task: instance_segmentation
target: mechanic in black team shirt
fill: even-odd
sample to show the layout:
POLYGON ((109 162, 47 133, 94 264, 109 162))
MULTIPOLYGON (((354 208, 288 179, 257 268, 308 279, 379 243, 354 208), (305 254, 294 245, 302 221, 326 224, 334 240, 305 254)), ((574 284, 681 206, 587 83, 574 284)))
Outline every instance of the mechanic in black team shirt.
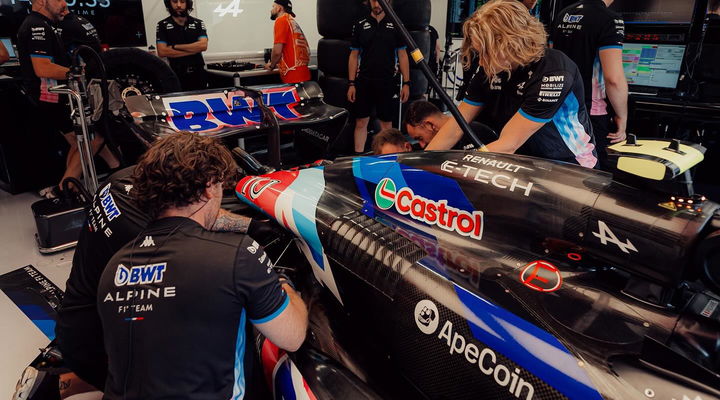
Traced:
POLYGON ((583 0, 564 9, 559 13, 551 31, 550 39, 551 47, 564 53, 577 64, 583 80, 585 95, 585 104, 589 111, 601 169, 608 169, 606 148, 610 144, 625 140, 628 112, 627 106, 628 98, 628 87, 622 63, 622 46, 624 39, 624 23, 621 16, 607 8, 614 0, 583 0), (607 99, 612 106, 614 118, 609 114, 607 99))
MULTIPOLYGON (((458 108, 467 121, 473 120, 481 111, 489 116, 481 120, 500 132, 499 138, 485 147, 489 152, 515 153, 569 162, 592 168, 596 166, 597 160, 589 117, 585 106, 582 79, 576 65, 560 51, 545 48, 546 35, 542 24, 528 13, 526 8, 518 1, 492 0, 473 14, 464 24, 463 58, 467 62, 474 51, 478 55, 480 70, 471 82, 465 98, 458 108)), ((442 127, 425 150, 444 150, 452 148, 463 136, 456 120, 451 119, 442 127)))
POLYGON ((392 119, 398 110, 394 99, 397 95, 396 66, 398 65, 403 78, 403 82, 400 94, 400 101, 404 103, 409 98, 409 63, 405 46, 399 32, 382 8, 377 0, 369 0, 371 14, 359 20, 354 26, 348 65, 349 69, 349 86, 347 94, 348 100, 354 104, 353 112, 356 119, 354 134, 354 149, 356 153, 363 153, 367 138, 367 128, 372 107, 376 106, 377 117, 383 130, 390 128, 392 119))
MULTIPOLYGON (((70 110, 66 96, 52 93, 48 90, 67 78, 70 64, 70 58, 64 46, 56 23, 60 22, 68 12, 65 0, 35 0, 32 4, 32 10, 18 30, 18 48, 20 65, 26 92, 32 101, 36 102, 38 115, 49 127, 62 133, 69 145, 66 170, 60 182, 68 177, 81 178, 82 170, 73 124, 70 117, 70 110)), ((97 134, 91 144, 94 152, 98 151, 110 168, 118 168, 119 162, 106 146, 101 148, 104 139, 97 134)), ((40 191, 41 196, 56 197, 57 187, 50 187, 40 191)))
POLYGON ((303 302, 289 283, 275 273, 265 252, 252 238, 241 234, 209 231, 216 221, 220 207, 224 181, 235 176, 236 168, 228 150, 212 138, 182 132, 161 139, 144 154, 135 170, 133 188, 138 206, 155 217, 152 223, 111 258, 100 279, 97 301, 109 363, 105 394, 107 399, 241 399, 245 393, 244 352, 246 344, 245 327, 248 321, 280 348, 295 352, 303 342, 307 327, 307 311, 303 302))
POLYGON ((69 11, 57 25, 66 51, 72 53, 74 49, 82 45, 88 46, 98 53, 101 51, 101 43, 99 35, 92 23, 85 18, 69 11))
POLYGON ((191 16, 189 12, 193 10, 193 0, 164 0, 165 5, 171 16, 158 22, 156 38, 158 55, 169 59, 169 64, 178 77, 184 91, 207 89, 207 76, 204 67, 205 63, 201 53, 207 50, 208 38, 204 22, 191 16))
MULTIPOLYGON (((107 376, 107 357, 103 343, 103 336, 100 319, 97 310, 97 289, 101 274, 111 257, 123 246, 135 238, 147 226, 151 219, 138 205, 134 199, 133 166, 117 172, 110 177, 107 183, 101 186, 93 197, 92 204, 88 211, 87 225, 81 232, 74 255, 70 276, 67 282, 62 304, 58 312, 58 321, 56 327, 56 335, 66 366, 80 378, 98 389, 103 390, 107 376)), ((211 230, 218 231, 247 232, 250 226, 251 218, 221 210, 211 230)), ((75 377, 71 375, 63 375, 60 380, 66 384, 75 377)))

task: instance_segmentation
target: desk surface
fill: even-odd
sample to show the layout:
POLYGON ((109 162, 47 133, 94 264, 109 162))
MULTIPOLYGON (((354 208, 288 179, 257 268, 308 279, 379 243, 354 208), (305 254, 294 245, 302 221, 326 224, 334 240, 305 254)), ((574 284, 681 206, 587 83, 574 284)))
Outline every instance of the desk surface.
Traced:
POLYGON ((688 108, 714 110, 720 110, 720 103, 709 102, 705 102, 697 100, 662 97, 630 94, 630 98, 635 104, 648 105, 657 105, 688 108))
MULTIPOLYGON (((229 71, 219 70, 207 68, 208 73, 210 73, 219 76, 232 78, 236 73, 242 78, 261 76, 266 76, 270 75, 279 74, 279 69, 269 70, 264 69, 262 66, 260 68, 256 68, 251 70, 239 71, 229 71)), ((310 65, 309 68, 312 70, 316 70, 318 66, 314 65, 310 65)))

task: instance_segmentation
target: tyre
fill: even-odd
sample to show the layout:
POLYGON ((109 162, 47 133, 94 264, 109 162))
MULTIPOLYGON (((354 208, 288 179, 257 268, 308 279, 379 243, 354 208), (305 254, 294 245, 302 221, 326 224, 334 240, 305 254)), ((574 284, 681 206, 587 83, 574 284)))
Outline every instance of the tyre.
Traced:
POLYGON ((361 5, 360 0, 317 0, 317 17, 318 31, 320 35, 326 38, 339 39, 349 39, 352 35, 352 30, 354 23, 367 13, 367 9, 361 5))
POLYGON ((350 105, 351 105, 347 99, 348 83, 348 79, 325 75, 319 79, 319 83, 323 91, 324 97, 324 101, 328 104, 343 108, 350 110, 350 105))
MULTIPOLYGON (((430 34, 429 30, 425 29, 426 30, 410 31, 410 34, 416 44, 418 49, 420 49, 426 61, 429 61, 430 53, 430 34)), ((418 68, 417 64, 410 58, 410 67, 414 69, 418 68)))
POLYGON ((328 76, 344 77, 348 77, 348 60, 350 52, 350 41, 335 39, 319 39, 317 50, 318 64, 318 69, 328 76))
POLYGON ((409 30, 421 30, 426 28, 430 24, 431 14, 431 0, 393 0, 393 7, 400 19, 407 28, 409 30))
POLYGON ((136 48, 118 48, 102 52, 101 56, 106 68, 108 79, 113 79, 119 82, 122 89, 133 87, 139 90, 142 94, 153 93, 160 94, 181 91, 180 83, 176 75, 164 61, 158 57, 136 48))

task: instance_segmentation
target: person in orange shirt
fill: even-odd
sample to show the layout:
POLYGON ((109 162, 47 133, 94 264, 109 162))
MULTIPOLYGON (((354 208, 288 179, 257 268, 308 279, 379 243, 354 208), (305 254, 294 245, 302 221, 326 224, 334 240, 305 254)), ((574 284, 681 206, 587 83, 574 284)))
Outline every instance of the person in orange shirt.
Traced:
POLYGON ((310 58, 310 51, 308 43, 304 34, 298 23, 294 19, 295 15, 292 10, 292 4, 290 0, 274 0, 273 6, 271 10, 271 20, 275 20, 274 29, 274 44, 271 55, 271 59, 265 66, 266 69, 271 70, 278 67, 282 81, 285 83, 296 83, 310 80, 310 72, 308 66, 310 58))

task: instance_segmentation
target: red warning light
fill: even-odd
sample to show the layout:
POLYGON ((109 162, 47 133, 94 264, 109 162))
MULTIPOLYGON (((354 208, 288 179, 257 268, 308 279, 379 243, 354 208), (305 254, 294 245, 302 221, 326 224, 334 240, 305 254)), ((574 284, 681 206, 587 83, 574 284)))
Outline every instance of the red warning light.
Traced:
POLYGON ((581 261, 583 256, 577 253, 568 253, 567 256, 570 260, 577 261, 581 261))

